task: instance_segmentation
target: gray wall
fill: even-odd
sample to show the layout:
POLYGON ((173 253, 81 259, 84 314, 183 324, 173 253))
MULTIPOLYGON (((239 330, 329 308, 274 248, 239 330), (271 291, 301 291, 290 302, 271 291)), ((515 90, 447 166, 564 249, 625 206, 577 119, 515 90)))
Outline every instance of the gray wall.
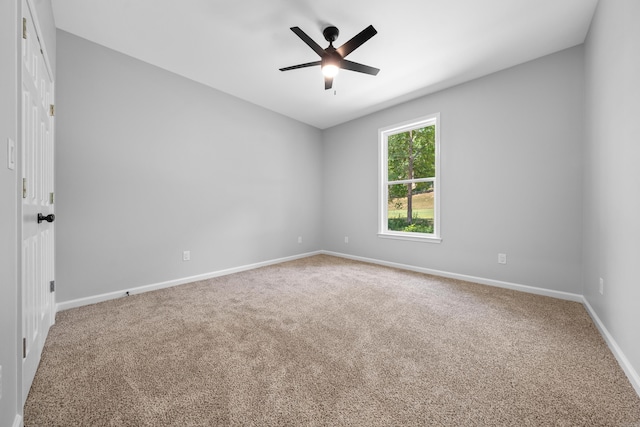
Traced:
POLYGON ((640 252, 640 165, 640 25, 640 3, 636 0, 600 0, 585 44, 586 84, 586 126, 584 150, 584 190, 583 265, 584 295, 633 366, 636 373, 640 373, 640 252), (599 277, 604 278, 604 295, 599 295, 599 277))
POLYGON ((324 131, 324 204, 323 248, 337 252, 566 292, 581 294, 580 248, 581 236, 581 147, 583 116, 583 49, 578 46, 368 116, 324 131), (441 244, 382 239, 377 237, 378 129, 435 112, 441 113, 441 244), (499 265, 496 259, 499 252, 508 253, 508 265, 499 265), (344 236, 349 236, 349 244, 344 243, 344 236))
POLYGON ((0 407, 0 426, 10 426, 19 410, 17 357, 18 353, 18 317, 17 304, 18 298, 17 271, 16 267, 17 259, 17 182, 18 170, 11 171, 7 167, 7 137, 18 142, 17 125, 17 102, 16 98, 17 88, 17 48, 18 44, 17 29, 19 1, 0 1, 0 200, 0 366, 2 366, 2 377, 0 407))
POLYGON ((57 219, 57 301, 62 302, 313 251, 320 249, 322 148, 321 131, 64 32, 58 30, 56 211, 57 219), (182 250, 191 250, 191 262, 182 262, 182 250), (303 236, 303 243, 298 245, 297 236, 303 236))

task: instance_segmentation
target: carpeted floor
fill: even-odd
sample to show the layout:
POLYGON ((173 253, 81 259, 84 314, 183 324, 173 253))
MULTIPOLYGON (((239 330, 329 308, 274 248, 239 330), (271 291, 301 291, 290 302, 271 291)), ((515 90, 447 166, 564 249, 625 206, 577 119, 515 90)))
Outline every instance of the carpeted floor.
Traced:
POLYGON ((282 426, 380 426, 420 425, 437 426, 640 426, 640 400, 581 304, 320 255, 295 261, 60 312, 50 333, 25 409, 25 426, 213 426, 217 425, 282 426))

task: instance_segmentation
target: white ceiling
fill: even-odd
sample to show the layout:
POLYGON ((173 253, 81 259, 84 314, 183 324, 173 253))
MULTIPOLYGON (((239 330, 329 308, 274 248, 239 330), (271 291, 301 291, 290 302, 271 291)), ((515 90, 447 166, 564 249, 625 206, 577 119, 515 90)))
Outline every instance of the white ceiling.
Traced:
POLYGON ((52 0, 56 24, 58 28, 261 106, 322 129, 327 128, 393 105, 582 43, 598 0, 240 0, 52 0), (328 45, 322 35, 322 29, 329 24, 337 26, 341 33, 334 46, 339 46, 372 23, 379 33, 352 53, 348 59, 382 69, 376 77, 342 70, 334 82, 334 90, 325 91, 320 67, 281 72, 278 68, 318 60, 318 56, 288 28, 298 26, 324 48, 328 45))

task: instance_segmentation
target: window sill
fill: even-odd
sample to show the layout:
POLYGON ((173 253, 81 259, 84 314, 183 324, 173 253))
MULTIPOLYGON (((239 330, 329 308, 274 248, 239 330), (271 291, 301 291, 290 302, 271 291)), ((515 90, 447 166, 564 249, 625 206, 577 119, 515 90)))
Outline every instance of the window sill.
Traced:
POLYGON ((430 235, 426 236, 418 233, 407 233, 409 232, 397 233, 387 232, 383 233, 379 232, 377 237, 388 239, 405 240, 410 241, 414 241, 426 243, 441 243, 443 239, 430 235))

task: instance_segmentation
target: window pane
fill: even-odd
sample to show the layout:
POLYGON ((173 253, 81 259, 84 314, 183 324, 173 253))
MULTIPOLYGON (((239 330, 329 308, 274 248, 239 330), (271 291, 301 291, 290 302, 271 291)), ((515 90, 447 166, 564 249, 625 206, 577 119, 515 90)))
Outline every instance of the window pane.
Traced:
POLYGON ((432 234, 434 231, 434 191, 433 182, 424 182, 422 183, 389 185, 388 214, 388 231, 398 231, 424 233, 432 234))
POLYGON ((411 179, 435 177, 436 172, 435 167, 435 125, 432 125, 388 136, 388 180, 393 181, 411 179))

